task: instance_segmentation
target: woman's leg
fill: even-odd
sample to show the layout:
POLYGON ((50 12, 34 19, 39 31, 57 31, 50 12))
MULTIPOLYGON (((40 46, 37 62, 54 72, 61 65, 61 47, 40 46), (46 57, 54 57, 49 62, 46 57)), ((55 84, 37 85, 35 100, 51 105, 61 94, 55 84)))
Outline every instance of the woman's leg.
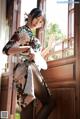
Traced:
POLYGON ((36 119, 47 119, 50 114, 54 108, 55 104, 53 95, 51 95, 50 91, 47 86, 43 79, 42 75, 40 73, 36 68, 35 65, 32 65, 33 75, 34 82, 34 86, 35 96, 40 100, 43 105, 42 109, 41 109, 37 115, 36 119))
MULTIPOLYGON (((41 109, 35 118, 36 119, 47 119, 51 112, 54 108, 54 106, 55 104, 53 95, 51 95, 50 91, 47 86, 43 79, 42 75, 40 73, 37 68, 33 63, 31 66, 31 67, 33 79, 34 87, 34 92, 36 97, 41 101, 42 105, 43 105, 41 109)), ((33 116, 33 105, 30 105, 34 102, 31 103, 24 108, 22 110, 21 115, 21 119, 29 118, 30 119, 34 119, 33 116)))
MULTIPOLYGON (((30 104, 23 108, 22 107, 22 111, 20 113, 20 119, 34 119, 33 116, 33 100, 30 104)), ((36 119, 36 118, 35 117, 35 119, 36 119)))

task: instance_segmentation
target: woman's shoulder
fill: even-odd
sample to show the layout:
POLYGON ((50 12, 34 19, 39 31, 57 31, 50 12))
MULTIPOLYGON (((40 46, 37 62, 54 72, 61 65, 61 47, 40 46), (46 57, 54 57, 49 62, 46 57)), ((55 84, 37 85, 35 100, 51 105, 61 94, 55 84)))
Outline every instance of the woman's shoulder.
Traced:
POLYGON ((28 29, 25 28, 25 26, 21 26, 17 28, 19 29, 16 30, 16 33, 27 32, 28 32, 28 29))
POLYGON ((18 27, 18 28, 15 33, 19 34, 23 33, 24 34, 25 33, 30 36, 31 39, 33 35, 33 34, 31 30, 28 28, 30 27, 28 27, 24 25, 25 26, 18 27))

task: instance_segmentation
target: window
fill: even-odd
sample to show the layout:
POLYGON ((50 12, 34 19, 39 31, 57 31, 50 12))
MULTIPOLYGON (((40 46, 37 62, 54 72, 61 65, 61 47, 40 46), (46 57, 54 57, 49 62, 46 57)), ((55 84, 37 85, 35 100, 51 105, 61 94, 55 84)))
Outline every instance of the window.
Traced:
POLYGON ((21 0, 21 25, 24 25, 25 21, 24 23, 25 16, 26 17, 25 13, 28 14, 29 14, 29 13, 33 8, 37 7, 37 0, 28 0, 24 1, 26 0, 21 0))
POLYGON ((72 56, 74 55, 74 4, 73 0, 66 0, 68 1, 64 0, 65 1, 61 0, 56 0, 52 1, 54 0, 49 1, 51 0, 46 0, 46 18, 45 35, 45 47, 47 47, 49 42, 52 42, 50 47, 51 47, 50 51, 47 58, 48 61, 60 59, 72 56), (53 38, 52 36, 53 34, 53 38))

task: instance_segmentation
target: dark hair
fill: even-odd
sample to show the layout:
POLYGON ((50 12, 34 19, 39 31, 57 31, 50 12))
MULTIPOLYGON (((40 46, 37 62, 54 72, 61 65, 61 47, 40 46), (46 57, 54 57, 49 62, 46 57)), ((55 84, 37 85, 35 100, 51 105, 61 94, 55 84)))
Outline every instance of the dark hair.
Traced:
POLYGON ((30 13, 28 14, 32 16, 32 21, 34 18, 38 18, 36 17, 42 16, 42 12, 39 8, 36 8, 32 9, 30 13))
MULTIPOLYGON (((33 21, 34 18, 40 17, 38 16, 42 16, 42 11, 38 8, 33 8, 29 14, 28 13, 27 17, 31 16, 33 21)), ((29 18, 25 18, 25 21, 29 20, 27 19, 29 18)))
POLYGON ((26 13, 27 17, 26 19, 25 17, 25 22, 29 21, 28 20, 28 17, 31 16, 33 21, 34 18, 40 17, 38 16, 43 16, 44 25, 43 26, 44 28, 45 22, 46 21, 44 16, 42 12, 39 8, 33 8, 29 14, 27 15, 26 13))

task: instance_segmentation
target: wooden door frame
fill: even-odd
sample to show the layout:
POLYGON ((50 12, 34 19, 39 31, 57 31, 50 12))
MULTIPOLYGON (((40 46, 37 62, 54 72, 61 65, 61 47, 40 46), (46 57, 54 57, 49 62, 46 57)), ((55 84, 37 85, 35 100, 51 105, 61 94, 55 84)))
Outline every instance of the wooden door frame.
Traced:
MULTIPOLYGON (((13 82, 13 70, 14 64, 12 62, 12 58, 13 57, 9 56, 9 80, 11 83, 12 88, 11 93, 12 91, 11 96, 11 104, 10 113, 11 117, 13 117, 15 119, 16 107, 16 88, 13 82)), ((13 5, 13 9, 12 22, 12 27, 11 31, 12 29, 11 36, 15 31, 20 25, 20 20, 21 6, 21 0, 14 0, 13 5)))
POLYGON ((75 12, 74 10, 75 17, 74 21, 76 26, 74 30, 76 31, 74 31, 75 35, 75 50, 76 64, 76 79, 77 83, 76 88, 76 99, 77 103, 76 106, 77 114, 76 115, 78 119, 80 118, 80 2, 79 4, 75 4, 75 12))
MULTIPOLYGON (((2 103, 1 108, 2 111, 8 111, 8 119, 11 119, 13 117, 15 119, 16 103, 16 91, 13 84, 13 70, 14 64, 12 62, 12 58, 10 55, 8 58, 9 70, 9 72, 8 72, 4 74, 3 73, 2 80, 2 88, 1 86, 2 90, 1 95, 2 95, 1 102, 2 103), (4 102, 2 98, 5 97, 4 102), (5 89, 6 87, 6 91, 5 89)), ((16 0, 10 1, 12 0, 7 0, 6 5, 7 6, 6 9, 7 7, 6 12, 6 19, 8 20, 8 24, 10 29, 10 35, 9 33, 10 37, 11 37, 17 28, 20 24, 20 13, 21 7, 20 9, 21 5, 21 0, 16 0)))
MULTIPOLYGON (((75 24, 74 33, 74 51, 75 53, 73 57, 71 58, 66 58, 61 60, 55 61, 50 61, 48 62, 48 66, 49 68, 57 66, 63 64, 71 63, 71 62, 75 64, 75 83, 76 81, 75 85, 76 97, 75 96, 76 104, 76 118, 79 119, 80 119, 80 2, 79 4, 75 4, 74 13, 75 17, 74 18, 74 26, 75 24)), ((38 7, 44 6, 42 5, 43 3, 43 1, 41 0, 39 0, 38 7)), ((41 72, 44 73, 44 72, 45 71, 41 72)), ((76 2, 77 0, 74 1, 76 2)))

